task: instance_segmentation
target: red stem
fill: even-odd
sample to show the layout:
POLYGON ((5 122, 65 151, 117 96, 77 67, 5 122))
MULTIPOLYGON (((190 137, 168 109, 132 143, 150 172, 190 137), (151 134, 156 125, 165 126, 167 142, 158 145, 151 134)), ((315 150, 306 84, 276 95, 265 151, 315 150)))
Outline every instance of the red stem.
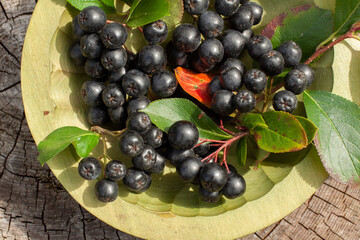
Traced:
POLYGON ((207 139, 199 138, 199 141, 201 141, 205 143, 206 142, 210 142, 221 143, 225 143, 226 141, 219 140, 215 140, 207 139))
POLYGON ((220 125, 218 127, 225 132, 231 135, 235 136, 236 134, 233 132, 225 128, 223 124, 223 120, 221 118, 220 120, 220 125))

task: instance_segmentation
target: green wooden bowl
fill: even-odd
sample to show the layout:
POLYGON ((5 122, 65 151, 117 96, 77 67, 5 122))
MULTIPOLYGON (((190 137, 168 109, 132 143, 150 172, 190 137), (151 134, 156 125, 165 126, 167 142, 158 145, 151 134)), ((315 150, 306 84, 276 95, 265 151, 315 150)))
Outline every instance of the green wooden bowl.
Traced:
MULTIPOLYGON (((146 192, 141 194, 130 193, 120 184, 119 198, 114 202, 106 204, 99 202, 96 198, 94 192, 95 181, 84 181, 77 173, 78 158, 72 149, 66 150, 47 163, 49 167, 68 192, 86 209, 95 216, 115 228, 133 235, 148 239, 232 239, 244 236, 270 225, 284 217, 301 205, 321 186, 327 175, 314 148, 308 148, 295 158, 287 154, 288 159, 277 159, 265 162, 256 172, 251 164, 239 170, 244 176, 247 182, 247 190, 243 197, 233 200, 222 199, 220 204, 212 205, 199 202, 196 188, 182 183, 172 167, 167 166, 164 175, 154 175, 152 187, 146 192)), ((77 126, 85 129, 89 128, 85 119, 85 106, 81 104, 79 90, 82 83, 88 79, 81 70, 74 67, 68 57, 67 50, 71 43, 69 31, 71 32, 71 14, 66 7, 66 0, 42 0, 37 5, 30 23, 24 44, 21 73, 23 98, 27 120, 34 139, 38 143, 55 129, 64 126, 77 126)), ((360 59, 354 52, 360 48, 359 43, 349 40, 328 53, 315 65, 318 77, 315 87, 330 90, 334 89, 328 81, 338 75, 348 74, 341 82, 332 84, 339 94, 346 96, 356 102, 360 102, 359 94, 351 94, 349 83, 349 69, 337 68, 351 52, 353 58, 345 62, 347 64, 360 59)), ((314 3, 313 1, 284 0, 280 2, 275 0, 258 1, 266 9, 277 9, 271 13, 265 12, 263 23, 258 28, 263 28, 266 23, 279 14, 293 7, 306 3, 314 3)), ((123 160, 129 167, 130 161, 119 152, 115 138, 108 143, 110 156, 123 160)), ((94 149, 93 156, 100 156, 102 150, 94 149)), ((330 8, 334 6, 327 2, 320 6, 330 8)), ((235 156, 229 160, 236 164, 235 156)), ((321 0, 314 2, 319 5, 321 0)))

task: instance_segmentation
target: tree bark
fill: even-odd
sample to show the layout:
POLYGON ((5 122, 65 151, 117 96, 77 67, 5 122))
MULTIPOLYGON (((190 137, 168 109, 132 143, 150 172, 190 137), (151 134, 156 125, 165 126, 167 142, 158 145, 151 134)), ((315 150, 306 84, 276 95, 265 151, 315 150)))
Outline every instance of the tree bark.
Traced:
MULTIPOLYGON (((36 3, 34 0, 1 0, 0 5, 0 239, 125 239, 139 239, 115 229, 100 221, 85 210, 65 191, 47 167, 42 168, 36 159, 37 149, 26 123, 22 102, 20 84, 20 73, 21 51, 28 23, 36 3)), ((288 216, 269 227, 243 238, 244 239, 360 239, 360 192, 359 188, 341 184, 329 178, 318 191, 304 204, 288 216)))

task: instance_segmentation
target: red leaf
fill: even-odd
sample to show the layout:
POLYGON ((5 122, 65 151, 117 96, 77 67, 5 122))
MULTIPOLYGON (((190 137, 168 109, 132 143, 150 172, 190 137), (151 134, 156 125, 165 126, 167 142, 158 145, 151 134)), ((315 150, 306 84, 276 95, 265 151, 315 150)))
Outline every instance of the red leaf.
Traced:
POLYGON ((191 70, 180 67, 179 67, 174 70, 175 74, 176 77, 180 85, 184 90, 186 92, 190 95, 195 98, 199 101, 206 106, 210 108, 211 106, 211 101, 212 97, 207 93, 207 88, 208 84, 212 79, 214 76, 213 74, 197 73, 191 70))

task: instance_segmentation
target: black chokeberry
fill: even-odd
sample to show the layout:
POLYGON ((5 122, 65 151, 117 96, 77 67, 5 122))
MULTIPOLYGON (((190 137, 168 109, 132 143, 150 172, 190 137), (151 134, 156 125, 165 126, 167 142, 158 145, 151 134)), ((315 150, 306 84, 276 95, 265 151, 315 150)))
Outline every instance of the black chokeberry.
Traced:
POLYGON ((229 58, 222 64, 221 68, 221 72, 225 71, 233 67, 237 68, 241 73, 241 74, 243 77, 246 71, 246 68, 242 61, 238 59, 234 58, 229 58))
POLYGON ((251 29, 246 29, 248 30, 244 30, 242 33, 242 34, 245 38, 247 41, 248 42, 254 35, 254 31, 251 29))
POLYGON ((201 157, 206 157, 210 150, 210 144, 206 143, 204 143, 194 148, 194 152, 201 157))
POLYGON ((243 177, 240 175, 236 173, 233 173, 232 175, 231 173, 225 185, 221 191, 224 196, 229 199, 234 199, 244 194, 246 190, 246 183, 243 177))
POLYGON ((107 114, 107 109, 103 106, 94 106, 89 108, 88 109, 88 122, 93 126, 101 126, 105 124, 109 119, 108 112, 107 114))
POLYGON ((183 181, 189 183, 193 181, 198 175, 200 171, 204 164, 202 163, 201 159, 200 159, 196 157, 190 157, 192 158, 187 158, 184 160, 176 167, 177 171, 177 172, 183 181))
POLYGON ((139 111, 140 110, 144 109, 150 104, 150 100, 146 97, 145 96, 141 96, 141 97, 133 99, 130 100, 127 108, 128 114, 131 115, 139 111))
POLYGON ((106 50, 102 53, 101 58, 102 65, 109 71, 115 71, 123 67, 124 67, 127 62, 127 55, 126 51, 122 48, 118 48, 120 49, 110 50, 106 50))
POLYGON ((241 32, 251 28, 253 26, 254 22, 254 16, 252 12, 249 8, 240 7, 236 13, 231 16, 230 16, 229 20, 231 24, 235 30, 241 31, 241 32))
POLYGON ((143 71, 148 74, 154 73, 162 70, 165 68, 167 61, 167 56, 165 50, 159 45, 145 45, 147 46, 143 47, 139 54, 138 59, 138 64, 142 71, 143 71))
POLYGON ((222 43, 218 40, 214 38, 209 38, 211 39, 207 39, 202 42, 198 49, 198 55, 201 61, 205 63, 207 65, 214 65, 218 63, 223 59, 224 53, 224 49, 222 43))
POLYGON ((225 185, 227 181, 228 177, 228 175, 225 169, 221 166, 214 162, 215 163, 210 163, 205 165, 202 169, 200 173, 200 182, 202 187, 206 190, 210 192, 217 192, 221 190, 225 185))
POLYGON ((225 70, 221 72, 220 78, 220 82, 223 88, 230 91, 238 91, 242 85, 243 83, 242 75, 240 71, 235 67, 231 67, 231 68, 225 70))
POLYGON ((197 51, 191 54, 190 61, 192 69, 199 73, 206 73, 212 70, 215 66, 216 65, 209 65, 205 63, 199 58, 198 53, 197 51))
POLYGON ((136 69, 134 69, 129 71, 123 76, 122 83, 122 87, 126 94, 133 97, 139 97, 144 95, 147 93, 150 86, 150 80, 148 76, 142 72, 136 69))
POLYGON ((234 95, 231 91, 227 90, 219 90, 213 95, 211 105, 212 110, 216 113, 222 116, 225 116, 230 114, 234 112, 235 111, 235 107, 233 103, 234 95))
POLYGON ((79 15, 76 15, 73 19, 72 23, 73 35, 72 35, 74 39, 78 40, 87 33, 85 30, 80 27, 78 20, 79 15))
POLYGON ((166 161, 165 157, 161 153, 157 151, 156 154, 156 160, 154 166, 146 171, 147 172, 151 174, 153 174, 160 173, 164 171, 166 161))
POLYGON ((307 84, 307 79, 305 73, 297 69, 293 69, 286 75, 284 81, 284 85, 285 89, 292 92, 296 95, 298 95, 302 93, 306 88, 307 84))
POLYGON ((296 109, 298 101, 295 94, 291 92, 286 90, 283 90, 278 92, 274 95, 273 102, 273 106, 276 111, 282 111, 291 113, 292 112, 296 109))
POLYGON ((111 160, 113 161, 108 162, 105 167, 105 175, 107 179, 114 181, 122 180, 125 177, 126 173, 126 167, 121 161, 115 160, 111 160))
POLYGON ((311 85, 315 79, 315 73, 314 69, 305 64, 299 64, 297 65, 296 65, 295 69, 297 69, 301 71, 306 75, 307 79, 307 87, 311 85))
POLYGON ((251 11, 254 17, 254 23, 252 24, 256 25, 260 23, 262 19, 263 14, 263 10, 262 6, 254 2, 247 2, 249 3, 242 4, 241 7, 249 8, 251 11))
POLYGON ((104 88, 102 92, 102 98, 103 102, 106 106, 110 108, 114 108, 122 106, 125 103, 126 97, 121 88, 118 84, 114 83, 111 83, 104 88))
POLYGON ((145 145, 142 152, 138 155, 137 156, 132 158, 132 162, 135 168, 142 170, 148 170, 152 168, 155 164, 156 160, 156 151, 151 146, 145 145))
POLYGON ((134 131, 126 131, 120 136, 119 145, 121 152, 126 155, 132 157, 134 157, 138 155, 143 151, 144 145, 144 141, 140 134, 134 131))
POLYGON ((101 164, 99 160, 93 157, 85 157, 87 158, 83 158, 79 163, 78 167, 78 171, 81 177, 87 180, 91 180, 95 179, 100 176, 101 172, 101 164))
POLYGON ((194 151, 193 149, 183 150, 179 150, 170 147, 170 148, 167 149, 167 153, 166 157, 170 162, 170 163, 176 167, 177 166, 184 160, 189 157, 195 157, 194 151))
POLYGON ((166 39, 168 33, 168 29, 166 24, 165 22, 161 20, 158 20, 154 22, 148 24, 143 27, 143 33, 146 40, 151 44, 155 44, 160 43, 166 39))
POLYGON ((203 13, 199 16, 198 23, 198 27, 200 32, 207 38, 214 38, 219 36, 222 32, 224 28, 224 21, 220 16, 220 15, 215 12, 211 11, 207 11, 203 13))
POLYGON ((147 132, 143 134, 143 138, 146 144, 147 144, 154 148, 158 148, 158 147, 162 146, 163 142, 164 132, 162 131, 158 128, 154 126, 152 126, 147 132))
POLYGON ((200 185, 199 192, 199 198, 203 201, 209 203, 217 203, 221 198, 221 193, 219 191, 215 192, 211 192, 206 190, 202 187, 200 185))
POLYGON ((127 114, 126 108, 124 105, 119 107, 113 108, 108 108, 108 114, 110 118, 111 122, 115 124, 117 128, 122 129, 125 127, 126 121, 128 115, 127 114))
POLYGON ((215 94, 215 92, 219 91, 219 90, 223 89, 220 82, 220 78, 219 76, 215 76, 210 82, 208 85, 207 89, 207 93, 211 96, 215 94))
POLYGON ((283 57, 281 53, 275 50, 272 50, 262 55, 259 60, 260 69, 265 72, 268 76, 275 76, 283 72, 283 71, 285 67, 285 62, 283 57))
POLYGON ((214 6, 217 13, 224 16, 230 16, 236 13, 236 12, 239 8, 240 4, 240 0, 215 0, 214 6))
POLYGON ((99 35, 94 33, 95 34, 85 35, 80 39, 80 50, 83 56, 87 58, 93 58, 91 59, 99 58, 101 55, 104 47, 102 43, 99 35))
POLYGON ((95 186, 95 194, 98 199, 99 200, 103 202, 111 202, 115 201, 118 196, 118 192, 119 192, 118 186, 116 182, 107 179, 103 179, 99 181, 98 181, 95 186))
POLYGON ((278 51, 281 53, 284 58, 285 62, 285 67, 290 68, 292 68, 296 66, 301 61, 302 55, 302 51, 300 47, 293 41, 289 41, 282 43, 277 50, 278 51))
POLYGON ((90 6, 85 8, 80 12, 78 16, 78 20, 79 26, 83 29, 88 32, 95 33, 99 32, 106 24, 107 18, 105 13, 101 8, 94 6, 90 6))
POLYGON ((247 49, 249 54, 253 59, 257 60, 264 54, 269 51, 273 49, 273 48, 271 41, 266 37, 261 35, 257 35, 249 39, 247 45, 247 49))
POLYGON ((121 47, 126 41, 127 39, 128 33, 125 27, 122 25, 118 23, 108 23, 101 32, 100 35, 102 42, 106 48, 112 49, 116 49, 121 47))
POLYGON ((142 134, 149 130, 152 125, 151 122, 150 118, 147 113, 141 112, 137 112, 129 116, 129 117, 127 121, 127 127, 129 130, 133 130, 141 134, 142 134))
POLYGON ((172 42, 175 48, 183 52, 192 52, 196 50, 199 46, 201 42, 201 35, 199 31, 196 26, 190 24, 184 23, 186 24, 182 24, 175 28, 175 29, 172 36, 172 42))
POLYGON ((230 29, 225 31, 224 32, 221 36, 220 39, 224 49, 224 56, 230 58, 238 58, 242 52, 245 46, 246 46, 247 40, 243 35, 243 34, 238 31, 230 29))
POLYGON ((255 108, 256 104, 256 100, 254 94, 251 92, 247 90, 241 90, 235 95, 234 100, 234 104, 236 108, 241 113, 246 113, 251 111, 255 108))
POLYGON ((151 176, 146 173, 146 172, 132 168, 131 168, 129 169, 128 169, 127 173, 124 179, 123 178, 123 182, 127 189, 131 191, 136 193, 140 193, 146 191, 150 186, 152 181, 151 176))
POLYGON ((102 102, 102 92, 105 87, 106 87, 104 83, 99 81, 91 80, 90 80, 83 83, 81 89, 81 97, 84 103, 89 106, 96 106, 101 104, 102 102))
POLYGON ((80 48, 80 44, 81 43, 77 42, 70 47, 69 52, 70 57, 75 64, 75 65, 80 66, 84 66, 85 62, 86 62, 86 58, 82 55, 80 48))
POLYGON ((199 139, 199 132, 197 128, 192 122, 188 121, 178 121, 173 124, 170 127, 168 131, 167 139, 168 139, 170 145, 174 148, 180 150, 185 150, 193 148, 195 146, 199 139))
POLYGON ((266 89, 267 85, 267 78, 264 72, 260 70, 256 69, 250 69, 244 76, 244 84, 247 89, 252 92, 256 94, 258 94, 262 92, 266 89))
POLYGON ((190 58, 190 54, 185 52, 183 52, 175 48, 171 42, 166 47, 168 65, 169 65, 173 67, 182 66, 186 64, 189 60, 190 58))
POLYGON ((240 0, 240 4, 244 4, 250 1, 251 0, 240 0))
POLYGON ((118 69, 117 70, 108 72, 106 77, 106 81, 110 82, 111 83, 116 83, 121 84, 122 77, 126 74, 126 68, 124 67, 122 67, 118 69))
POLYGON ((85 63, 85 73, 91 77, 94 78, 100 78, 104 77, 107 73, 107 71, 103 66, 100 60, 101 59, 87 59, 87 61, 85 63))
POLYGON ((184 0, 184 7, 185 11, 191 15, 199 15, 206 11, 209 5, 209 0, 184 0))
POLYGON ((151 82, 151 86, 154 93, 160 97, 163 98, 169 97, 174 93, 177 88, 178 83, 176 78, 174 74, 171 72, 167 70, 163 70, 163 71, 157 73, 153 75, 151 82))

